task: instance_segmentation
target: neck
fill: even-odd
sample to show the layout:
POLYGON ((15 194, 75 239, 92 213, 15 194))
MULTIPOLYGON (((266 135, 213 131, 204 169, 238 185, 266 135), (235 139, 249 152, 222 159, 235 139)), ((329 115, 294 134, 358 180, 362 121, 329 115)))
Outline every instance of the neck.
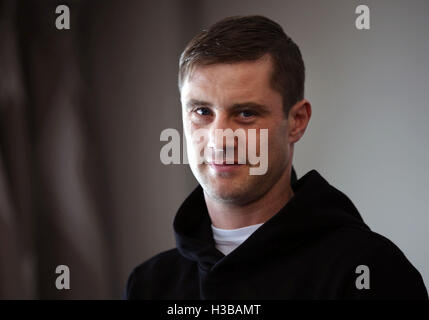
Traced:
POLYGON ((235 229, 265 222, 283 208, 293 195, 293 191, 290 185, 290 180, 291 166, 288 166, 280 178, 268 192, 258 199, 245 205, 236 205, 229 203, 225 203, 214 200, 204 192, 205 200, 212 223, 215 227, 223 229, 235 229))

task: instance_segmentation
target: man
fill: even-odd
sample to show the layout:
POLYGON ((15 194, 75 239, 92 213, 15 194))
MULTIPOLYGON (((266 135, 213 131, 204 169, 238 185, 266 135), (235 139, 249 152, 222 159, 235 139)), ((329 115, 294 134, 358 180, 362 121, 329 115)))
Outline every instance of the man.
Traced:
POLYGON ((313 170, 291 185, 292 161, 295 143, 303 136, 311 116, 311 105, 304 97, 304 66, 299 48, 283 31, 278 24, 262 16, 228 17, 193 37, 180 58, 179 82, 184 130, 188 141, 188 153, 190 166, 200 185, 183 203, 174 220, 177 248, 161 253, 134 269, 127 283, 127 299, 413 299, 427 299, 426 289, 419 273, 392 242, 369 229, 350 200, 313 170), (263 174, 249 174, 257 166, 246 158, 243 163, 238 155, 240 138, 224 143, 224 137, 219 138, 217 131, 244 129, 249 150, 254 142, 261 158, 266 156, 267 168, 263 174), (267 129, 268 139, 265 145, 267 153, 263 155, 262 129, 267 129), (250 140, 250 129, 256 130, 256 139, 250 140), (203 140, 195 138, 195 133, 204 131, 203 140), (228 150, 232 150, 233 159, 227 159, 228 150), (199 161, 203 151, 203 161, 199 161))

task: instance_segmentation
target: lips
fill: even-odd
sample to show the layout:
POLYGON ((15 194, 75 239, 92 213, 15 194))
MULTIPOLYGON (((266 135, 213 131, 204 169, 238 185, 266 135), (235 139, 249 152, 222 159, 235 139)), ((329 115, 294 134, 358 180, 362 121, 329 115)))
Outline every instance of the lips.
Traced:
POLYGON ((206 158, 204 162, 209 165, 239 165, 246 164, 246 159, 237 159, 239 158, 231 159, 222 159, 216 160, 213 158, 206 158))
POLYGON ((243 164, 234 163, 232 164, 228 164, 225 162, 224 162, 220 164, 212 163, 208 163, 209 167, 218 172, 228 172, 236 170, 245 165, 243 164))
POLYGON ((221 161, 223 162, 217 161, 219 162, 213 161, 208 161, 207 164, 212 165, 237 165, 242 164, 237 161, 231 162, 233 161, 221 161))

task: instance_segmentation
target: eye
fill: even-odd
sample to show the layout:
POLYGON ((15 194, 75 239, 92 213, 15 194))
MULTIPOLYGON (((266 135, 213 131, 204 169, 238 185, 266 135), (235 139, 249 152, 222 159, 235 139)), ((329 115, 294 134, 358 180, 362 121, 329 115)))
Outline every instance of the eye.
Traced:
POLYGON ((244 110, 242 111, 238 114, 244 118, 249 118, 256 115, 255 112, 254 112, 250 110, 244 110))
POLYGON ((204 108, 199 108, 195 110, 196 113, 202 116, 207 116, 211 114, 211 111, 207 108, 206 108, 202 107, 204 108))

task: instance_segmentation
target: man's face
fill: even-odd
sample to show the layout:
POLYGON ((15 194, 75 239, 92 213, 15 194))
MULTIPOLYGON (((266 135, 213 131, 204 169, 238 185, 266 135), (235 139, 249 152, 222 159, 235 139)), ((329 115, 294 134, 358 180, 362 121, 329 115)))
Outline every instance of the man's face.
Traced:
POLYGON ((283 103, 281 94, 270 87, 270 81, 272 70, 271 58, 267 55, 258 60, 228 64, 216 64, 205 66, 197 66, 189 77, 184 82, 181 91, 181 98, 184 129, 187 140, 189 164, 194 175, 208 196, 215 200, 237 204, 244 204, 257 200, 272 188, 284 173, 290 160, 290 148, 288 140, 288 122, 283 110, 283 103), (233 144, 215 138, 216 129, 246 130, 246 139, 249 139, 248 129, 256 129, 256 150, 259 156, 266 156, 268 165, 267 170, 264 175, 253 175, 249 174, 250 167, 258 167, 248 162, 238 165, 237 138, 233 144), (201 129, 206 129, 207 135, 203 143, 205 148, 213 151, 212 156, 221 149, 225 152, 227 148, 234 148, 235 164, 216 164, 214 157, 206 159, 205 163, 199 163, 198 158, 201 154, 201 141, 192 140, 192 134, 201 129), (268 155, 260 155, 260 129, 268 129, 268 155))

